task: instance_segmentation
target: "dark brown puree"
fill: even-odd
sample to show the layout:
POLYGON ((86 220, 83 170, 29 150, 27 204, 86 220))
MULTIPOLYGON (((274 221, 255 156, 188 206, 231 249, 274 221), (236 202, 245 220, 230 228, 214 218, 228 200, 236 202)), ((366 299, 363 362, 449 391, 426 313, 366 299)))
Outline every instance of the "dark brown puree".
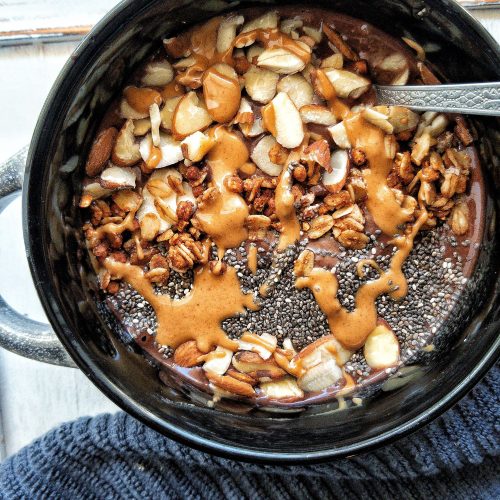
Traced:
MULTIPOLYGON (((311 277, 298 279, 297 286, 311 288, 322 310, 327 314, 330 324, 335 323, 335 336, 346 346, 352 349, 360 348, 377 321, 374 300, 382 293, 391 293, 387 285, 389 279, 399 285, 399 291, 393 294, 394 298, 404 297, 407 284, 400 267, 410 250, 419 225, 424 222, 424 217, 415 224, 411 237, 400 238, 396 255, 388 272, 367 286, 357 299, 357 308, 351 313, 346 312, 335 299, 337 283, 335 275, 317 268, 311 277)), ((346 41, 372 66, 394 52, 399 52, 406 57, 410 71, 410 82, 415 80, 418 73, 415 58, 404 44, 362 21, 318 9, 303 10, 289 7, 277 10, 282 18, 300 16, 306 24, 316 27, 323 21, 333 26, 346 37, 346 41)), ((389 236, 397 233, 397 226, 407 220, 392 196, 383 196, 387 188, 385 179, 393 163, 383 159, 379 148, 369 146, 383 141, 383 134, 380 129, 346 116, 345 123, 351 142, 364 147, 371 165, 377 165, 367 182, 369 192, 377 194, 370 199, 367 230, 379 227, 389 236)), ((166 297, 160 298, 154 295, 151 286, 146 284, 137 268, 126 267, 107 261, 107 267, 115 276, 124 278, 153 305, 159 317, 159 341, 174 347, 191 338, 186 331, 192 323, 186 316, 193 317, 193 303, 201 306, 198 314, 206 316, 207 304, 200 305, 198 300, 186 302, 186 309, 166 297), (179 328, 171 329, 173 315, 179 328)), ((229 289, 232 299, 224 312, 216 308, 210 316, 209 325, 210 334, 196 337, 200 349, 206 351, 218 344, 235 350, 235 343, 224 336, 220 323, 232 309, 236 313, 244 307, 255 308, 252 299, 239 292, 236 275, 230 270, 222 288, 201 269, 195 279, 201 287, 194 294, 200 296, 203 290, 212 292, 211 306, 222 303, 221 299, 229 289)), ((464 259, 463 275, 470 275, 474 266, 477 254, 474 244, 480 242, 483 230, 484 192, 481 171, 476 151, 469 147, 472 164, 468 202, 470 217, 469 232, 457 240, 469 239, 472 245, 466 247, 459 245, 456 249, 464 259)), ((206 231, 217 244, 222 255, 224 248, 238 246, 247 236, 241 225, 248 212, 238 195, 227 193, 222 202, 236 207, 235 220, 214 221, 212 215, 200 213, 201 222, 206 221, 206 231), (224 234, 232 235, 227 242, 224 234)), ((214 172, 214 181, 223 189, 223 176, 235 171, 249 157, 241 148, 242 143, 222 130, 215 130, 224 145, 211 151, 208 159, 214 172), (233 160, 230 166, 221 166, 218 179, 218 163, 231 156, 233 160), (238 154, 228 155, 229 150, 238 154)), ((150 336, 143 337, 139 334, 136 341, 165 369, 175 370, 180 377, 203 390, 208 390, 208 382, 201 368, 180 368, 159 354, 150 336)), ((345 380, 318 393, 310 393, 299 401, 279 401, 279 405, 290 406, 323 401, 339 393, 345 380)), ((280 215, 280 201, 277 200, 277 213, 294 234, 297 226, 287 202, 287 189, 283 177, 277 190, 277 198, 282 190, 282 214, 280 215)), ((312 248, 326 248, 334 252, 339 245, 333 238, 327 237, 313 243, 312 248)), ((263 13, 263 8, 241 11, 246 21, 263 13)), ((283 247, 294 241, 295 235, 285 230, 281 243, 283 247)), ((318 258, 317 265, 335 265, 335 260, 330 258, 318 258)), ((375 74, 375 81, 386 84, 389 75, 375 74)), ((373 102, 373 95, 369 94, 362 99, 368 103, 373 102)), ((328 133, 324 130, 315 130, 331 141, 328 133)), ((263 404, 267 401, 257 394, 256 403, 263 404)), ((120 311, 114 310, 119 319, 120 311)))

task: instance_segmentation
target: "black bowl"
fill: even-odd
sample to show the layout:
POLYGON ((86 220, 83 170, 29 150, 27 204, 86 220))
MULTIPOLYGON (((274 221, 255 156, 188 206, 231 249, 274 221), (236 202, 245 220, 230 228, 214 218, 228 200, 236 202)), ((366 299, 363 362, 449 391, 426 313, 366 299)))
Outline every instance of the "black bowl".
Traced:
MULTIPOLYGON (((107 105, 121 85, 124 77, 164 37, 183 29, 188 25, 219 13, 225 2, 202 2, 159 0, 126 0, 97 25, 75 52, 57 80, 43 109, 31 145, 24 186, 24 232, 28 256, 36 287, 48 317, 59 338, 78 366, 106 395, 125 410, 160 432, 192 446, 218 454, 251 461, 298 462, 325 460, 372 449, 417 429, 450 407, 476 383, 492 364, 500 351, 500 342, 497 336, 500 315, 498 270, 499 242, 494 192, 498 193, 500 178, 492 163, 484 160, 489 189, 485 238, 473 278, 474 287, 457 313, 458 333, 450 338, 447 349, 411 368, 401 377, 367 400, 363 406, 337 411, 337 404, 321 405, 295 414, 278 414, 246 410, 228 405, 225 412, 194 403, 195 395, 160 380, 157 372, 97 307, 95 281, 83 246, 80 215, 76 205, 90 139, 107 105)), ((483 28, 452 0, 340 0, 332 1, 300 2, 300 7, 306 9, 309 4, 360 17, 396 37, 407 35, 431 42, 435 48, 428 58, 452 82, 500 81, 500 48, 483 28)), ((497 126, 486 118, 475 122, 483 133, 497 126)), ((259 4, 241 1, 237 8, 259 4)), ((492 151, 483 145, 483 152, 492 151)))

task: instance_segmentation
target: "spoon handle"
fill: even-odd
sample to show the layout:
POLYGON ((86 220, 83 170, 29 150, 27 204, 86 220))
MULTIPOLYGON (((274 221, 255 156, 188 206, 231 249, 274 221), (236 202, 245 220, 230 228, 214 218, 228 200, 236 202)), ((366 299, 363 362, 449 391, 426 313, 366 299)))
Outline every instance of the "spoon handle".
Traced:
POLYGON ((377 96, 377 103, 381 105, 398 105, 419 111, 433 111, 482 115, 500 116, 500 82, 454 84, 407 86, 386 86, 374 85, 377 96))

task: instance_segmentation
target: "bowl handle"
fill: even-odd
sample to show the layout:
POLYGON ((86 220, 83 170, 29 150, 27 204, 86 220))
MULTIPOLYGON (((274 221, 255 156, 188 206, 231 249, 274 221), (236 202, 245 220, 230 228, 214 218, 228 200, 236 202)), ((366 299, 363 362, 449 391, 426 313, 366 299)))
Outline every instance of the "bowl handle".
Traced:
MULTIPOLYGON (((51 364, 72 367, 76 366, 49 325, 32 320, 20 314, 10 307, 0 295, 0 346, 10 351, 25 357, 51 364)), ((21 191, 28 148, 27 146, 0 166, 0 213, 21 191)))

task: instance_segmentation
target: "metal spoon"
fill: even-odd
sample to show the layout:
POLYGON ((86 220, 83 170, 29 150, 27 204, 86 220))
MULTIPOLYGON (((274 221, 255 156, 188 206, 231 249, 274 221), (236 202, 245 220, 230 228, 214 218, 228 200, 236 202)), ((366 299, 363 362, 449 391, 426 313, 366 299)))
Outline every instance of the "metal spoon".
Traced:
POLYGON ((398 105, 420 111, 433 111, 482 115, 500 116, 500 81, 488 83, 452 84, 434 85, 408 86, 388 86, 374 85, 377 97, 377 103, 381 105, 398 105))

